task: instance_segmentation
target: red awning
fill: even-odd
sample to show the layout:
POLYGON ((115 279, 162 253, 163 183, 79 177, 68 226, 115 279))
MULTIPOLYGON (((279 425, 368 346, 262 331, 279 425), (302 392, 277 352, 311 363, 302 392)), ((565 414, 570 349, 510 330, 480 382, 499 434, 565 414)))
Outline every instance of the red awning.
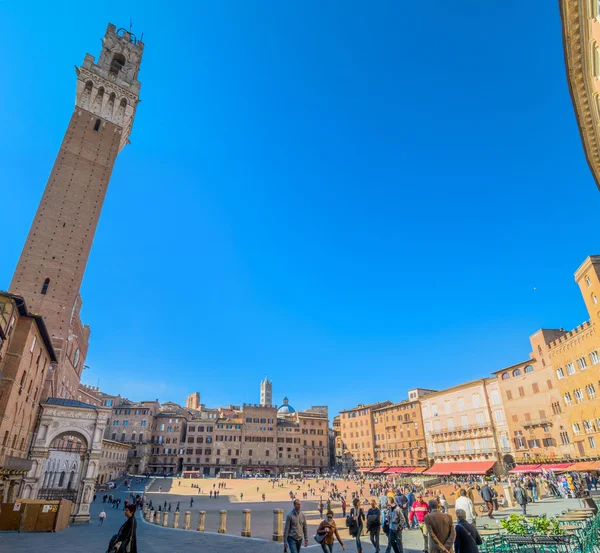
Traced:
POLYGON ((556 471, 565 470, 573 465, 573 463, 561 463, 557 464, 542 464, 540 468, 546 471, 551 471, 549 472, 556 471))
POLYGON ((588 461, 584 462, 577 462, 569 466, 567 470, 570 471, 585 471, 600 470, 600 461, 588 461))
POLYGON ((389 467, 378 467, 373 469, 369 472, 374 473, 382 473, 389 469, 387 468, 389 467))
POLYGON ((412 473, 414 469, 414 467, 393 467, 388 470, 387 474, 392 473, 412 473))
POLYGON ((541 473, 541 465, 536 464, 534 465, 518 465, 509 471, 510 474, 523 473, 541 473))
POLYGON ((413 469, 412 474, 419 474, 425 472, 427 469, 427 467, 417 467, 413 469))
POLYGON ((369 472, 373 469, 371 468, 360 468, 356 470, 359 472, 369 472))
POLYGON ((494 467, 495 461, 470 461, 468 462, 444 462, 436 463, 429 469, 424 472, 424 474, 431 475, 460 475, 485 474, 494 467))

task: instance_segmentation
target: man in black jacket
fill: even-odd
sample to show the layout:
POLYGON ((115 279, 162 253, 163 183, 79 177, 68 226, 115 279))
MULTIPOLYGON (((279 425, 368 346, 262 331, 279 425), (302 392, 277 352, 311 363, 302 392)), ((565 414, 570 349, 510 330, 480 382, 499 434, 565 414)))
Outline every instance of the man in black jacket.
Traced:
POLYGON ((491 488, 486 482, 483 486, 480 491, 481 496, 485 503, 487 507, 488 511, 488 516, 491 520, 493 517, 493 497, 494 495, 491 488))
POLYGON ((466 515, 465 511, 461 509, 456 509, 456 515, 458 522, 456 526, 456 536, 454 544, 454 553, 479 553, 478 546, 482 544, 483 540, 474 525, 466 521, 466 515))

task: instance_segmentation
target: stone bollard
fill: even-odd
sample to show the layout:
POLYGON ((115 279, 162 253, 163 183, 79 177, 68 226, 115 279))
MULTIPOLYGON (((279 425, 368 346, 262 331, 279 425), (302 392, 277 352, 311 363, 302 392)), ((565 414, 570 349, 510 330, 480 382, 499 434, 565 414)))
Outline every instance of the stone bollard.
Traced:
POLYGON ((155 512, 154 510, 150 510, 149 513, 148 521, 149 523, 153 523, 154 522, 155 512))
POLYGON ((198 523, 197 530, 202 532, 204 531, 206 511, 199 511, 198 523))
POLYGON ((162 511, 157 511, 156 514, 155 519, 154 521, 156 525, 160 525, 162 521, 162 511))
POLYGON ((251 537, 251 510, 249 509, 245 509, 241 512, 243 512, 243 525, 241 535, 244 537, 251 537))
POLYGON ((190 528, 191 512, 190 511, 186 511, 185 513, 184 522, 184 528, 185 530, 189 530, 190 528))
POLYGON ((173 528, 178 528, 179 526, 179 521, 180 513, 181 512, 177 511, 174 513, 174 517, 173 528))
POLYGON ((272 537, 273 541, 277 541, 282 542, 283 540, 283 509, 274 509, 273 512, 274 516, 273 525, 273 533, 272 537))
POLYGON ((163 517, 163 527, 168 527, 169 512, 164 512, 163 517))
POLYGON ((510 508, 515 506, 513 499, 512 491, 511 486, 510 484, 503 484, 504 493, 505 499, 505 508, 510 508))
POLYGON ((147 505, 144 504, 142 508, 142 515, 144 519, 147 519, 148 517, 148 509, 147 505))
POLYGON ((225 510, 221 510, 220 513, 220 519, 218 533, 225 534, 226 532, 226 521, 227 511, 225 510))

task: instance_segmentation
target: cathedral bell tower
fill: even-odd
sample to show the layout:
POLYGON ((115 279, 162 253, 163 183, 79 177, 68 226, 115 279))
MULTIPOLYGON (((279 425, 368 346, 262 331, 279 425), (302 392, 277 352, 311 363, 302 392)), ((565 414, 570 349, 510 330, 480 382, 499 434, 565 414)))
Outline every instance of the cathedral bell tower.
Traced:
POLYGON ((75 107, 12 280, 9 291, 24 297, 31 311, 43 315, 59 360, 46 382, 44 396, 72 398, 76 393, 88 348, 89 328, 81 323, 79 313, 81 306, 80 289, 107 188, 117 155, 129 140, 139 96, 141 83, 137 80, 144 46, 132 33, 109 24, 102 42, 102 48, 98 62, 88 53, 82 65, 76 69, 77 78, 75 107))

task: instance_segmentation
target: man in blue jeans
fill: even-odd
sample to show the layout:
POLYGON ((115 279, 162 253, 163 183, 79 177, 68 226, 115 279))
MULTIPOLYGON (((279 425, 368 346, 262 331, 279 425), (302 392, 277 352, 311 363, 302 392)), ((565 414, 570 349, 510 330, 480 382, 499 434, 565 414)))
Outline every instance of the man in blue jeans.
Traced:
POLYGON ((406 527, 406 521, 400 508, 393 499, 390 499, 391 503, 388 507, 386 517, 389 521, 388 545, 384 553, 390 553, 393 548, 394 553, 403 553, 402 534, 403 529, 406 527))
POLYGON ((293 503, 294 509, 287 514, 283 536, 284 546, 284 552, 290 551, 288 553, 299 553, 303 541, 306 548, 308 545, 308 539, 307 524, 305 516, 301 511, 301 503, 299 499, 295 499, 293 503))

